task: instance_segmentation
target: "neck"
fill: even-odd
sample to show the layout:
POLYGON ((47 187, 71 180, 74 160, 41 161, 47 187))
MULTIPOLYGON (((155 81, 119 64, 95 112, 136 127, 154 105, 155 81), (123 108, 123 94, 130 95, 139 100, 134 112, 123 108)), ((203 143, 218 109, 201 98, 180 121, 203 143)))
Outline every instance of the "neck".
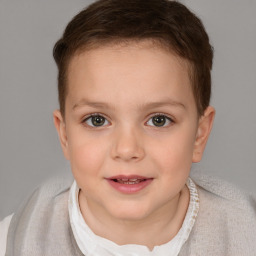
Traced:
POLYGON ((91 206, 89 200, 85 200, 81 192, 79 194, 79 202, 82 214, 84 219, 87 224, 95 234, 110 240, 119 245, 130 244, 135 244, 147 246, 151 251, 155 246, 164 244, 170 241, 177 234, 181 227, 185 217, 189 203, 189 191, 186 184, 179 194, 174 198, 173 198, 171 203, 166 205, 164 208, 157 211, 143 219, 136 220, 116 219, 111 216, 98 214, 99 210, 95 206, 91 206))
POLYGON ((189 203, 189 191, 186 185, 184 187, 178 195, 170 201, 170 203, 145 218, 137 220, 117 219, 105 214, 97 214, 102 211, 91 205, 89 200, 84 197, 80 191, 79 196, 79 202, 82 214, 84 219, 87 224, 96 235, 103 237, 114 242, 119 245, 130 244, 135 244, 147 246, 151 251, 155 246, 164 244, 170 241, 179 231, 183 223, 189 203))

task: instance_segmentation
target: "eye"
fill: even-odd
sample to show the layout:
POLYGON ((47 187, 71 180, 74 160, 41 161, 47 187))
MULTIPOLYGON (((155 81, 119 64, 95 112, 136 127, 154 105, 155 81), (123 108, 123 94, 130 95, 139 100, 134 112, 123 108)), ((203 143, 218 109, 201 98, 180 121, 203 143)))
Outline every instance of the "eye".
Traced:
POLYGON ((95 127, 99 127, 104 126, 108 124, 109 124, 109 123, 106 118, 98 114, 94 114, 86 118, 83 122, 84 124, 85 122, 88 126, 95 127))
POLYGON ((172 119, 162 114, 158 114, 154 116, 149 119, 149 121, 147 121, 147 125, 151 126, 160 127, 164 127, 170 125, 173 121, 172 119))

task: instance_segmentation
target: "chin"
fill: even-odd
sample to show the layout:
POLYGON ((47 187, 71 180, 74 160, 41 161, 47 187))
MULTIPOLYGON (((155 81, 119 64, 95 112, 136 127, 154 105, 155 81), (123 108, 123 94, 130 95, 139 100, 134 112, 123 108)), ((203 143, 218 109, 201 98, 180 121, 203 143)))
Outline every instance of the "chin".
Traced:
POLYGON ((146 209, 136 206, 138 207, 125 207, 119 206, 118 209, 112 209, 111 214, 114 218, 124 221, 139 221, 144 219, 148 217, 150 214, 148 209, 146 209))

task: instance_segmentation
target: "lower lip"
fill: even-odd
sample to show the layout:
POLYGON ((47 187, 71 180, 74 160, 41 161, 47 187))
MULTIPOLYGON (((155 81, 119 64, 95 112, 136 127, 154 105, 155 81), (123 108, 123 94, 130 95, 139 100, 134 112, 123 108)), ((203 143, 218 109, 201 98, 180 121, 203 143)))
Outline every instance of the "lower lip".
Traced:
POLYGON ((142 190, 148 186, 153 180, 154 179, 147 179, 144 181, 140 182, 136 184, 124 184, 116 182, 112 180, 107 180, 112 187, 118 191, 125 194, 131 194, 136 193, 142 190))

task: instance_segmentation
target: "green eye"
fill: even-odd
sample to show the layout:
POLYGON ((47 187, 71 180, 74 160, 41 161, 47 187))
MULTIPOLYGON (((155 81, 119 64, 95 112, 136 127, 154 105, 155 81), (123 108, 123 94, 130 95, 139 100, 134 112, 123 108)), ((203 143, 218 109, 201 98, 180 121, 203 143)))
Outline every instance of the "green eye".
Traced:
POLYGON ((149 126, 162 127, 166 126, 173 122, 170 118, 164 115, 156 115, 149 119, 149 121, 147 123, 149 126))
POLYGON ((108 122, 103 116, 99 115, 93 115, 91 116, 87 118, 86 118, 84 122, 88 125, 94 127, 98 127, 103 126, 109 123, 108 122))

